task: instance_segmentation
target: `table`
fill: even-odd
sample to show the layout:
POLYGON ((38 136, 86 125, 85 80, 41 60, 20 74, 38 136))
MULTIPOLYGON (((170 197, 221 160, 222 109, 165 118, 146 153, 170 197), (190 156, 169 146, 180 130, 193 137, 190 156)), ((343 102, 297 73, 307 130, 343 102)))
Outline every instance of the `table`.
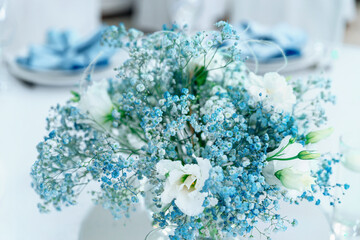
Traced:
MULTIPOLYGON (((49 214, 39 214, 36 205, 39 199, 30 186, 31 178, 29 173, 31 166, 37 157, 36 144, 41 141, 45 133, 45 120, 50 106, 66 101, 70 96, 70 88, 53 88, 42 86, 29 86, 15 79, 6 72, 2 72, 0 76, 0 83, 5 81, 8 89, 0 92, 0 187, 2 194, 0 194, 0 239, 9 240, 45 240, 108 239, 141 240, 143 235, 149 228, 148 222, 140 222, 136 219, 130 222, 128 232, 134 235, 123 235, 122 222, 114 223, 108 213, 93 207, 89 195, 83 194, 79 197, 78 205, 64 209, 60 212, 53 211, 49 214), (117 230, 116 238, 107 237, 103 228, 117 230), (91 217, 83 221, 87 215, 91 217)), ((360 105, 360 69, 358 65, 360 61, 360 47, 346 45, 338 49, 339 58, 334 61, 333 67, 326 74, 333 78, 333 91, 338 95, 338 104, 334 107, 329 107, 330 122, 339 132, 347 130, 359 130, 358 119, 360 119, 360 113, 357 109, 360 105)), ((305 203, 300 206, 284 206, 282 212, 291 217, 298 218, 299 224, 296 228, 291 228, 286 232, 277 233, 272 236, 274 240, 300 240, 309 239, 324 240, 329 238, 330 227, 320 207, 316 207, 312 204, 305 203)), ((332 144, 327 144, 327 147, 336 148, 336 140, 332 144)), ((140 212, 139 216, 145 214, 140 212)))

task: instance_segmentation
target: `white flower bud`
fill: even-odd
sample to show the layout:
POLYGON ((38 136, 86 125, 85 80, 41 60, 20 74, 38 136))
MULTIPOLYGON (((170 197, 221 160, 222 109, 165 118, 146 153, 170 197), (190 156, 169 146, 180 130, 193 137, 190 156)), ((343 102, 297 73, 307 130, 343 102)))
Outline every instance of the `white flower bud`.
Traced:
POLYGON ((311 132, 306 135, 306 144, 311 144, 316 143, 328 137, 333 133, 334 129, 331 127, 326 129, 311 132))
POLYGON ((284 187, 302 192, 306 190, 310 190, 311 189, 311 185, 315 183, 314 181, 314 177, 310 176, 311 175, 307 172, 302 172, 292 168, 286 168, 276 172, 275 175, 281 182, 284 187))

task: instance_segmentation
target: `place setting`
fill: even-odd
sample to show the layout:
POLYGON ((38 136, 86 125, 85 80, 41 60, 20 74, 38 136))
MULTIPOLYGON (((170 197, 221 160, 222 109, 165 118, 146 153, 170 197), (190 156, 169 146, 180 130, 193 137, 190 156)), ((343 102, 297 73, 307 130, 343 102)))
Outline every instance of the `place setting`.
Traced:
POLYGON ((8 56, 6 60, 10 73, 21 80, 33 84, 53 86, 73 86, 78 84, 85 70, 89 65, 93 66, 94 74, 94 78, 100 79, 106 75, 115 65, 112 57, 117 53, 110 49, 101 46, 102 28, 88 38, 81 39, 74 31, 64 31, 50 30, 46 35, 46 40, 44 44, 31 46, 13 56, 8 56))

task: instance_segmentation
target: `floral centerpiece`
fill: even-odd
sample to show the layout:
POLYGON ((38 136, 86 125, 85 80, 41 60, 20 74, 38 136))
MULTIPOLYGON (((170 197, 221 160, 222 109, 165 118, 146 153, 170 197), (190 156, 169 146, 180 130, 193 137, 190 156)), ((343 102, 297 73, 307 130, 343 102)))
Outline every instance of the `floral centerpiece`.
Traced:
POLYGON ((219 31, 205 32, 190 35, 175 25, 144 37, 142 33, 134 29, 126 30, 123 25, 110 27, 104 34, 103 43, 127 51, 128 59, 115 70, 115 77, 98 82, 92 82, 89 75, 84 82, 85 88, 62 106, 53 107, 47 121, 48 136, 37 146, 39 155, 32 168, 33 187, 43 200, 39 207, 41 211, 48 211, 51 205, 58 210, 65 206, 74 205, 78 196, 90 182, 98 183, 98 189, 90 191, 96 203, 111 211, 115 218, 129 216, 133 207, 142 199, 152 214, 154 226, 163 227, 176 225, 176 229, 170 239, 194 239, 198 237, 208 237, 214 239, 241 236, 252 237, 255 232, 267 236, 273 230, 285 230, 288 225, 295 225, 297 221, 278 214, 280 200, 298 205, 303 199, 320 205, 320 195, 328 196, 332 205, 337 199, 330 194, 333 187, 347 188, 347 185, 331 185, 329 181, 332 166, 338 159, 315 152, 314 144, 332 133, 332 128, 320 128, 327 122, 322 104, 335 101, 329 91, 330 81, 323 77, 312 77, 306 80, 287 79, 275 72, 258 76, 248 70, 244 64, 246 57, 241 55, 241 37, 227 22, 218 22, 219 31), (263 229, 257 227, 258 221, 267 224, 263 229))

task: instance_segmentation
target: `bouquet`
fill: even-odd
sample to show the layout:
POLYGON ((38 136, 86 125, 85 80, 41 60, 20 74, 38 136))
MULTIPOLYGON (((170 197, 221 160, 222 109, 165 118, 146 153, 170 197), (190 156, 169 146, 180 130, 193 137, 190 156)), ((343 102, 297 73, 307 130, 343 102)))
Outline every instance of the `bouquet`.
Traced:
POLYGON ((251 237, 258 234, 268 237, 271 231, 285 230, 289 225, 296 225, 297 221, 277 213, 281 201, 297 204, 304 200, 320 205, 320 198, 327 197, 332 205, 339 200, 330 193, 335 186, 345 190, 349 185, 331 184, 329 180, 333 164, 339 161, 337 157, 316 152, 316 143, 331 134, 333 128, 324 128, 327 119, 322 105, 335 100, 330 91, 330 80, 321 76, 304 79, 287 79, 275 72, 259 76, 249 71, 244 64, 246 57, 241 54, 241 35, 228 23, 222 21, 215 24, 219 31, 201 32, 191 35, 184 28, 174 25, 147 36, 135 29, 127 29, 122 25, 110 27, 103 34, 103 44, 126 51, 128 55, 127 60, 115 70, 113 78, 92 82, 90 73, 83 81, 81 92, 73 92, 73 97, 65 105, 53 107, 47 121, 49 133, 37 147, 39 155, 31 170, 33 187, 43 200, 38 206, 41 211, 49 211, 50 205, 59 211, 64 206, 74 205, 79 194, 93 181, 95 187, 90 192, 96 203, 111 211, 115 218, 129 215, 138 202, 142 201, 151 213, 154 227, 176 226, 170 239, 191 239, 204 238, 219 239, 241 237, 251 237))

